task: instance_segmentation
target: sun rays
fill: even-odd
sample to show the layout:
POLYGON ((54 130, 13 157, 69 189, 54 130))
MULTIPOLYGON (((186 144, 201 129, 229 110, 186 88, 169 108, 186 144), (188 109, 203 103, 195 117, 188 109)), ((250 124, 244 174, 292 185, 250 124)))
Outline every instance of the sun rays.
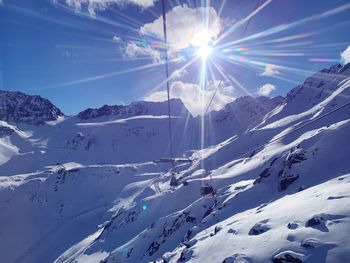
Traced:
MULTIPOLYGON (((152 69, 157 75, 164 63, 171 65, 171 71, 183 69, 190 71, 190 75, 199 74, 191 79, 196 81, 205 90, 209 81, 217 81, 221 80, 239 90, 241 95, 252 94, 244 85, 239 74, 232 68, 238 68, 255 72, 258 77, 268 65, 274 65, 279 72, 268 77, 294 84, 298 83, 291 76, 299 78, 310 75, 311 71, 294 62, 292 58, 303 58, 305 62, 332 63, 340 62, 334 56, 335 51, 347 43, 315 43, 313 39, 316 35, 325 34, 336 27, 345 27, 349 25, 350 20, 340 22, 334 25, 297 33, 293 30, 312 23, 317 23, 325 19, 350 10, 350 4, 346 4, 287 23, 280 23, 261 30, 247 30, 247 26, 253 26, 250 21, 263 14, 274 4, 274 0, 258 1, 255 8, 231 24, 223 24, 225 9, 229 1, 222 1, 218 3, 211 1, 187 1, 186 6, 182 1, 166 0, 168 14, 180 6, 187 12, 195 12, 196 17, 201 17, 202 21, 195 31, 185 36, 179 35, 186 44, 178 46, 171 41, 165 46, 160 36, 154 33, 157 29, 155 24, 154 30, 146 33, 140 30, 145 27, 145 23, 121 10, 119 6, 107 5, 103 11, 99 12, 92 18, 88 12, 78 12, 61 1, 55 1, 55 7, 67 13, 71 16, 79 16, 83 18, 79 24, 75 24, 61 20, 30 10, 21 9, 10 3, 6 7, 15 12, 47 22, 74 29, 75 36, 86 40, 83 46, 74 46, 68 43, 60 43, 57 48, 64 50, 86 49, 90 52, 101 52, 104 58, 87 60, 82 59, 80 63, 125 63, 125 68, 54 84, 38 89, 67 87, 117 76, 141 72, 152 69), (164 49, 169 49, 169 60, 165 61, 162 55, 164 49), (117 41, 113 40, 116 28, 122 31, 116 37, 117 41), (129 56, 125 51, 128 47, 132 49, 129 56), (103 50, 98 51, 99 47, 96 43, 101 43, 103 50), (213 23, 219 23, 217 28, 212 27, 213 23), (105 45, 109 47, 114 44, 114 48, 106 49, 105 45), (239 37, 235 32, 244 32, 239 37), (92 20, 98 27, 92 25, 92 20), (98 31, 98 35, 91 34, 98 31)), ((148 89, 147 94, 164 88, 165 81, 173 81, 175 76, 171 73, 169 79, 163 80, 148 89)), ((156 7, 144 9, 155 21, 161 17, 156 7)), ((208 101, 203 101, 202 105, 207 105, 208 101)))

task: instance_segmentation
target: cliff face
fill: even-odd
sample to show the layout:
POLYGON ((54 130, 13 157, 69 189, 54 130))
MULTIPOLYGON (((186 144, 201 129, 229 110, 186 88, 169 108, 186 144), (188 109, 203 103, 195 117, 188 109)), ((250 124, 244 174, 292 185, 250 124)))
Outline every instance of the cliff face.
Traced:
POLYGON ((55 106, 48 100, 39 96, 31 96, 20 92, 0 91, 0 120, 17 123, 25 123, 35 125, 42 125, 46 121, 52 121, 57 120, 59 116, 64 116, 60 109, 55 106))

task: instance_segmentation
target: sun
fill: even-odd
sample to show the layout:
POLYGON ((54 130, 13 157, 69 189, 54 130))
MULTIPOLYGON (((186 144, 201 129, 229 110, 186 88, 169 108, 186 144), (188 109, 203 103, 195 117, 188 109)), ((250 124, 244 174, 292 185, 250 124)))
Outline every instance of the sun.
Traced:
POLYGON ((199 31, 194 34, 189 42, 192 46, 196 48, 196 55, 204 60, 204 61, 208 59, 208 57, 212 54, 213 50, 212 44, 213 42, 213 37, 211 33, 207 30, 204 30, 204 29, 199 31))
POLYGON ((208 57, 212 54, 213 50, 213 48, 207 44, 205 44, 203 45, 198 48, 197 55, 203 59, 201 60, 207 60, 208 57))

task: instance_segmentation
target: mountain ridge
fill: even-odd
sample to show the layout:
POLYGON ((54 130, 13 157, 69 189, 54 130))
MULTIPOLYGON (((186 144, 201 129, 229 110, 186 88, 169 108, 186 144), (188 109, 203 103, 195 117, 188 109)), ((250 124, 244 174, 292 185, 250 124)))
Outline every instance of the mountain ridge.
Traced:
MULTIPOLYGON (((168 116, 137 115, 138 117, 105 115, 92 119, 82 120, 71 118, 47 127, 38 126, 22 127, 9 126, 17 131, 0 139, 2 150, 9 149, 8 160, 0 166, 0 223, 1 242, 0 251, 4 261, 35 262, 121 262, 125 263, 144 262, 171 263, 186 262, 263 263, 267 262, 288 263, 346 262, 350 260, 349 246, 350 214, 349 206, 350 170, 348 159, 350 149, 347 137, 350 130, 350 108, 343 108, 315 122, 311 122, 323 114, 331 112, 349 99, 350 73, 348 69, 331 69, 306 82, 299 93, 294 91, 292 99, 267 99, 269 107, 252 117, 252 121, 236 131, 237 121, 229 113, 222 123, 215 122, 215 111, 205 117, 208 129, 203 134, 216 140, 201 148, 199 118, 172 116, 174 156, 190 161, 175 163, 173 171, 170 164, 159 161, 169 157, 168 116), (211 184, 217 194, 201 196, 201 186, 211 184), (170 179, 176 177, 177 185, 170 186, 170 179)), ((258 105, 256 100, 247 97, 238 100, 235 105, 249 115, 258 105), (246 101, 254 100, 246 108, 246 101)), ((233 113, 230 105, 224 112, 233 113)))
POLYGON ((48 121, 52 121, 56 120, 60 117, 62 117, 65 115, 58 108, 47 99, 41 97, 36 95, 34 96, 28 95, 21 92, 15 91, 17 92, 0 90, 0 119, 6 121, 18 123, 24 123, 36 125, 41 125, 48 121))

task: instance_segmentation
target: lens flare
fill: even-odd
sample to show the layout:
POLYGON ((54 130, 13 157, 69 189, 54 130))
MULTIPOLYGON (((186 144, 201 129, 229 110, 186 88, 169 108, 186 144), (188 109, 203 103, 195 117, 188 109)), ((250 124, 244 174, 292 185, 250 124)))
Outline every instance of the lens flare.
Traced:
POLYGON ((200 47, 199 48, 197 52, 197 55, 203 59, 203 60, 207 60, 208 57, 212 54, 213 50, 213 48, 206 44, 200 47))

